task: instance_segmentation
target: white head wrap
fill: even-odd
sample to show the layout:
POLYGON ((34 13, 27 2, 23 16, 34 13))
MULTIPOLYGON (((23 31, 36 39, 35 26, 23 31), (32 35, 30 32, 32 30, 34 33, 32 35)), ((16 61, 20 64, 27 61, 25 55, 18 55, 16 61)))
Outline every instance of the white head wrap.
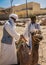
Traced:
POLYGON ((9 18, 13 17, 14 19, 18 19, 18 15, 14 14, 10 14, 9 17, 9 18))

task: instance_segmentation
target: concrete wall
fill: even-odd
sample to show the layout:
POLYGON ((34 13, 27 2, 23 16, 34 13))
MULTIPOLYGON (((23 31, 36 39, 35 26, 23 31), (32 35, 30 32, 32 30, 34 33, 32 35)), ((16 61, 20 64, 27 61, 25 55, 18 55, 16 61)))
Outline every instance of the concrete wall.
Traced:
POLYGON ((40 4, 36 3, 33 3, 33 10, 35 11, 39 11, 40 9, 40 4))
MULTIPOLYGON (((40 10, 40 4, 32 2, 28 3, 27 5, 28 11, 30 7, 30 11, 32 7, 32 10, 38 10, 36 11, 40 10)), ((21 4, 23 5, 15 6, 11 9, 13 9, 13 13, 15 11, 20 11, 24 9, 26 9, 26 4, 21 4)))

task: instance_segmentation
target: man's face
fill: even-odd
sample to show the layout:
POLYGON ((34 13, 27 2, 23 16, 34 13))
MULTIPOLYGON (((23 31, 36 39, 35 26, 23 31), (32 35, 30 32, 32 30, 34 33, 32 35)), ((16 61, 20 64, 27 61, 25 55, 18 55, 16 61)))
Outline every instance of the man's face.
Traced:
POLYGON ((36 21, 36 18, 32 18, 31 21, 33 23, 37 22, 36 21))
POLYGON ((16 19, 14 19, 14 23, 16 23, 16 19))
POLYGON ((12 17, 11 17, 14 21, 16 24, 16 19, 12 17))

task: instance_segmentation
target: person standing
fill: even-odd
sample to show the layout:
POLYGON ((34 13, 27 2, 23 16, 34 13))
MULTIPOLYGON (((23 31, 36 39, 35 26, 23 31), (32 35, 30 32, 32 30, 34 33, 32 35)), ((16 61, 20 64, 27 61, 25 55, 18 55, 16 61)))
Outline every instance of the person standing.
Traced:
POLYGON ((31 48, 32 53, 31 51, 31 56, 32 60, 31 61, 31 65, 38 65, 38 59, 39 57, 38 52, 39 46, 39 40, 37 40, 38 42, 36 43, 33 41, 32 36, 32 35, 38 31, 41 36, 40 24, 36 23, 36 17, 37 16, 33 15, 30 17, 31 21, 28 21, 28 23, 26 27, 26 29, 24 33, 24 37, 29 40, 28 41, 27 43, 30 50, 31 48))
POLYGON ((14 14, 10 14, 9 16, 9 20, 5 22, 7 23, 4 24, 3 32, 3 36, 1 42, 2 42, 1 47, 1 52, 0 65, 7 65, 14 64, 18 64, 17 59, 17 51, 15 43, 17 41, 20 39, 20 33, 19 35, 16 31, 16 19, 18 19, 18 15, 14 14))
MULTIPOLYGON (((38 54, 39 44, 39 40, 38 39, 36 40, 37 42, 34 41, 33 38, 32 39, 32 65, 38 65, 39 53, 38 54)), ((41 35, 40 24, 36 23, 36 16, 32 16, 31 18, 31 22, 30 27, 31 25, 30 30, 31 28, 31 33, 32 37, 33 37, 32 33, 33 34, 36 34, 34 33, 39 32, 40 36, 41 35)))

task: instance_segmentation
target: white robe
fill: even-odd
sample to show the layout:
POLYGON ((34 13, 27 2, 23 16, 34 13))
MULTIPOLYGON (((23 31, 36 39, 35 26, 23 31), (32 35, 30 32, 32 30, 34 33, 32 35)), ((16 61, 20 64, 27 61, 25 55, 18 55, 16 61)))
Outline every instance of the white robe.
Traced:
POLYGON ((20 37, 20 33, 19 35, 16 31, 16 27, 12 19, 11 18, 12 26, 8 23, 10 22, 6 22, 5 25, 4 25, 6 30, 12 37, 13 38, 12 45, 7 44, 3 44, 2 42, 1 47, 1 52, 0 61, 0 65, 4 65, 17 64, 18 63, 17 60, 17 51, 15 43, 15 41, 18 41, 20 37))
POLYGON ((32 51, 32 42, 31 33, 30 36, 28 35, 29 31, 31 32, 33 32, 37 30, 35 27, 35 25, 37 25, 38 24, 38 31, 39 29, 40 31, 40 27, 41 26, 37 23, 33 24, 30 23, 32 22, 30 21, 28 21, 26 27, 25 26, 25 31, 23 35, 25 35, 23 36, 27 39, 27 43, 31 48, 32 51), (30 24, 31 24, 31 26, 30 27, 30 31, 29 29, 29 28, 28 28, 30 24))

